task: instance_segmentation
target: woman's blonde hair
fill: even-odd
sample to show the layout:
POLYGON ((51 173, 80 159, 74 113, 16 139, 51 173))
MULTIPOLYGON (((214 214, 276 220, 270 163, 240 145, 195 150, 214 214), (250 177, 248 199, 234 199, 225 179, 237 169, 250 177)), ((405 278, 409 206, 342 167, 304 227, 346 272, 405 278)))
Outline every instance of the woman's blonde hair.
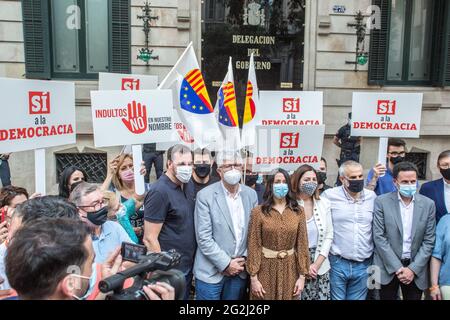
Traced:
POLYGON ((112 182, 115 188, 120 191, 124 188, 124 186, 119 174, 120 168, 125 160, 128 159, 132 160, 133 162, 133 158, 131 154, 123 154, 119 156, 117 166, 117 170, 115 174, 113 175, 112 182))
POLYGON ((108 220, 115 220, 116 218, 116 214, 115 210, 112 210, 117 203, 120 202, 120 201, 115 193, 111 191, 107 190, 108 191, 103 191, 102 190, 104 199, 106 199, 108 203, 108 220))

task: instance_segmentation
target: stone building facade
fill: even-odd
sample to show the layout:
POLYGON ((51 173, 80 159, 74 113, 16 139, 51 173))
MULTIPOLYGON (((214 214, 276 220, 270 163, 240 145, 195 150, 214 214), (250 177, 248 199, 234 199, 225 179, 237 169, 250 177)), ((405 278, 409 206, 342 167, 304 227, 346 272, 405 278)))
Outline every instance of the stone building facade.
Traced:
MULTIPOLYGON (((346 121, 347 113, 351 111, 352 93, 358 91, 424 92, 421 134, 420 139, 407 139, 408 150, 417 154, 425 166, 427 179, 437 178, 439 174, 435 165, 438 153, 445 149, 450 149, 450 91, 445 82, 438 85, 413 83, 389 84, 385 83, 369 84, 369 71, 370 63, 358 67, 359 71, 355 72, 355 65, 347 62, 355 61, 355 50, 357 38, 354 26, 348 25, 355 22, 355 13, 360 10, 367 17, 373 13, 368 8, 374 3, 392 6, 392 1, 350 0, 304 0, 304 50, 302 82, 303 90, 324 91, 324 121, 326 125, 326 136, 323 155, 329 162, 329 184, 334 181, 337 168, 334 160, 338 157, 339 149, 332 144, 333 136, 346 121)), ((206 0, 150 0, 152 12, 159 19, 152 21, 150 36, 150 47, 159 59, 150 61, 150 67, 137 58, 138 50, 144 46, 145 38, 142 29, 142 21, 136 17, 142 13, 141 8, 146 0, 134 0, 124 1, 112 0, 112 3, 128 3, 129 10, 130 44, 129 49, 130 73, 156 75, 162 80, 188 44, 192 41, 198 57, 202 57, 202 10, 206 0)), ((76 83, 77 144, 50 149, 46 150, 47 169, 47 186, 49 194, 56 191, 58 155, 83 153, 103 155, 103 161, 113 157, 120 151, 121 147, 96 149, 93 140, 89 90, 96 90, 99 82, 94 78, 89 79, 66 79, 76 83)), ((0 77, 26 78, 26 58, 25 54, 22 1, 14 0, 0 0, 0 77)), ((10 160, 13 184, 25 187, 30 190, 34 190, 34 152, 19 152, 13 154, 10 160)), ((361 154, 361 160, 366 170, 372 167, 377 156, 378 139, 364 139, 361 154)), ((419 0, 402 0, 409 9, 404 20, 414 27, 418 22, 409 16, 421 16, 425 20, 426 11, 423 2, 419 0)), ((369 50, 371 33, 368 29, 365 39, 365 49, 369 50)), ((218 0, 214 4, 221 6, 225 0, 218 0)), ((81 0, 65 1, 77 5, 81 0)), ((243 5, 247 5, 248 0, 237 0, 243 5)), ((450 23, 448 16, 444 19, 446 27, 450 23)), ((23 2, 39 2, 35 0, 24 0, 23 2)), ((391 14, 395 11, 391 8, 391 14)))

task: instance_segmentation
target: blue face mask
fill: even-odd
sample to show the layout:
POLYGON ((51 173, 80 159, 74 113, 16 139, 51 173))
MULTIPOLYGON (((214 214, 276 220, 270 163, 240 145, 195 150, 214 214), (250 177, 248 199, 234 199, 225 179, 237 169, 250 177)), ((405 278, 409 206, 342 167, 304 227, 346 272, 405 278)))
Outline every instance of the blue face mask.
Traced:
POLYGON ((413 185, 399 185, 399 191, 402 196, 409 198, 413 198, 417 191, 417 185, 415 184, 413 185))
POLYGON ((288 185, 284 183, 280 183, 278 184, 274 184, 273 187, 273 191, 274 195, 277 199, 281 199, 285 198, 289 191, 288 186, 288 185))
POLYGON ((78 300, 85 300, 91 295, 93 290, 94 290, 96 282, 97 282, 97 272, 96 263, 93 263, 92 266, 92 273, 90 278, 83 276, 74 274, 74 275, 84 279, 89 279, 89 286, 86 292, 82 297, 78 297, 74 295, 73 297, 78 300))

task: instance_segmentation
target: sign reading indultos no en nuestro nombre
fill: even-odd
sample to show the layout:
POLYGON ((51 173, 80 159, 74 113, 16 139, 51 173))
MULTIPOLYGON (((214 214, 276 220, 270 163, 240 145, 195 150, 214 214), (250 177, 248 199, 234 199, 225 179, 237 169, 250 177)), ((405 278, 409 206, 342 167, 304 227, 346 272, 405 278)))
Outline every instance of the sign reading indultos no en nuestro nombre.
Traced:
POLYGON ((0 95, 2 99, 0 106, 0 111, 3 116, 0 119, 0 153, 16 152, 76 143, 75 106, 75 91, 73 83, 64 82, 29 80, 0 78, 0 95))
POLYGON ((100 147, 161 142, 170 141, 173 127, 173 111, 172 92, 169 90, 146 90, 142 91, 91 91, 93 125, 95 146, 100 147))

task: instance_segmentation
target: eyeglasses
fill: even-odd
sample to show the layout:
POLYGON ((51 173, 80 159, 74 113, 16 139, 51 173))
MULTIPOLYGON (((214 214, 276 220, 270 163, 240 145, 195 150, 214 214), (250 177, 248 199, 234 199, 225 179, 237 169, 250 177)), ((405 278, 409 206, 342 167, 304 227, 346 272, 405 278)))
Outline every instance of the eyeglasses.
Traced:
POLYGON ((95 202, 90 205, 83 206, 79 206, 77 207, 82 209, 86 208, 93 208, 95 211, 98 210, 102 208, 104 204, 108 204, 108 201, 104 199, 95 202))
POLYGON ((242 170, 243 166, 242 164, 225 164, 227 165, 222 165, 221 167, 224 171, 228 171, 233 169, 233 168, 238 170, 242 170))
POLYGON ((406 155, 406 152, 389 152, 389 156, 390 155, 394 157, 402 156, 402 157, 406 155))

